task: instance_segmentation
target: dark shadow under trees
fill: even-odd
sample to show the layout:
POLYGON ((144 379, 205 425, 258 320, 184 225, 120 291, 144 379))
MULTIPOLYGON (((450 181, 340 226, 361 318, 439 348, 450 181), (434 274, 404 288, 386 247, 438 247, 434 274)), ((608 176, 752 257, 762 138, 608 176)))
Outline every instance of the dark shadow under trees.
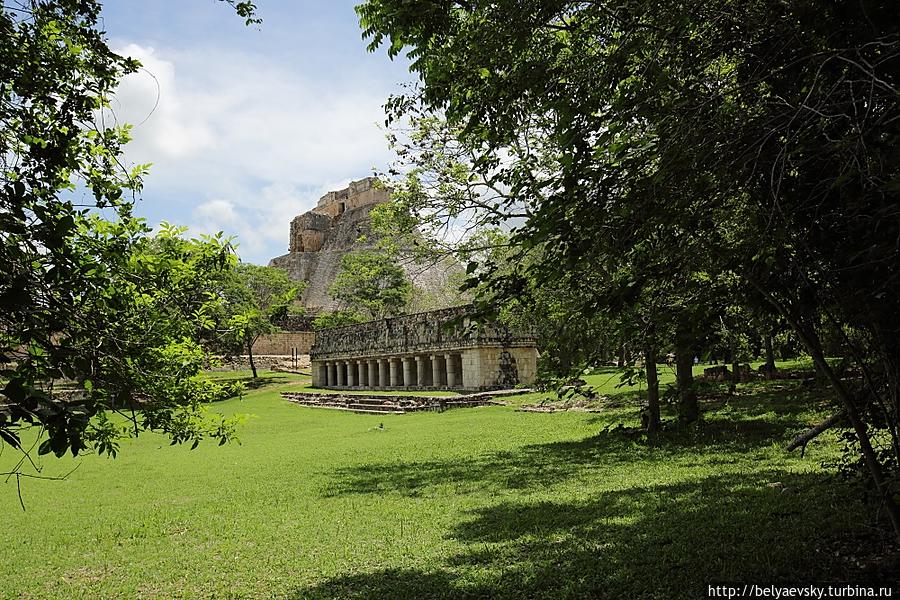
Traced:
MULTIPOLYGON (((848 490, 840 485, 827 485, 822 476, 773 470, 767 474, 777 486, 736 473, 669 485, 655 485, 611 491, 576 502, 517 502, 508 500, 470 512, 447 533, 448 538, 460 542, 464 549, 433 571, 390 570, 336 577, 316 586, 296 591, 296 598, 704 598, 708 587, 714 583, 816 581, 885 581, 897 574, 875 568, 849 569, 847 559, 829 550, 832 530, 851 527, 865 515, 846 513, 848 490)), ((852 541, 875 551, 887 542, 874 532, 868 537, 852 541)))
POLYGON ((323 491, 326 496, 353 494, 394 493, 411 496, 430 494, 435 486, 450 484, 461 490, 491 488, 530 490, 554 485, 578 473, 602 477, 604 472, 627 463, 640 470, 641 465, 671 461, 725 464, 734 462, 734 455, 751 452, 775 442, 786 442, 810 424, 804 415, 811 400, 809 393, 798 390, 793 396, 777 391, 704 403, 707 410, 716 405, 717 413, 697 424, 680 428, 670 421, 666 430, 653 438, 637 428, 611 427, 607 416, 597 416, 598 427, 605 426, 597 435, 582 440, 525 446, 516 450, 474 456, 461 460, 417 461, 403 463, 371 464, 341 469, 331 474, 329 487, 323 491))
POLYGON ((670 428, 653 441, 636 429, 608 428, 584 440, 527 446, 516 452, 497 452, 460 460, 426 461, 364 466, 336 471, 323 493, 328 496, 399 494, 410 498, 498 490, 495 502, 469 511, 444 535, 462 547, 437 568, 380 571, 335 577, 316 586, 295 590, 295 598, 705 598, 708 585, 728 582, 897 581, 897 564, 872 562, 873 557, 892 554, 890 534, 873 526, 876 509, 862 503, 859 487, 820 473, 798 473, 778 466, 746 472, 744 455, 776 442, 783 443, 808 424, 808 399, 800 389, 790 402, 781 389, 745 398, 734 398, 707 420, 686 428, 670 428), (576 501, 537 500, 527 496, 571 479, 619 477, 628 472, 628 480, 576 501), (687 476, 666 483, 641 482, 640 469, 664 468, 677 464, 687 476), (522 501, 504 492, 521 491, 522 501))

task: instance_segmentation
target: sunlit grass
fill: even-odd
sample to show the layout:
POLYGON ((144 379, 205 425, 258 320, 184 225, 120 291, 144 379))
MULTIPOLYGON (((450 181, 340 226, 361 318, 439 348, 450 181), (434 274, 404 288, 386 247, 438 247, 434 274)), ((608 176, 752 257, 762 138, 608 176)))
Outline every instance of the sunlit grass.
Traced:
MULTIPOLYGON (((784 452, 783 443, 830 409, 827 397, 788 381, 776 392, 761 385, 741 386, 739 396, 704 403, 704 421, 696 427, 668 431, 654 443, 634 429, 639 413, 632 404, 595 413, 526 414, 504 406, 431 413, 371 416, 303 408, 284 401, 278 392, 304 386, 304 377, 274 373, 264 387, 213 406, 212 410, 251 415, 241 430, 242 445, 170 447, 163 438, 149 434, 124 445, 117 460, 93 457, 42 460, 45 475, 57 475, 79 466, 65 481, 22 480, 26 512, 21 511, 14 480, 0 487, 5 526, 0 531, 2 598, 256 597, 305 598, 608 597, 697 598, 712 581, 829 580, 840 576, 833 559, 815 551, 829 537, 861 529, 872 513, 855 504, 857 495, 831 478, 820 463, 838 455, 835 434, 827 433, 811 444, 804 458, 784 452)), ((0 458, 0 471, 9 468, 15 457, 8 449, 0 458)))

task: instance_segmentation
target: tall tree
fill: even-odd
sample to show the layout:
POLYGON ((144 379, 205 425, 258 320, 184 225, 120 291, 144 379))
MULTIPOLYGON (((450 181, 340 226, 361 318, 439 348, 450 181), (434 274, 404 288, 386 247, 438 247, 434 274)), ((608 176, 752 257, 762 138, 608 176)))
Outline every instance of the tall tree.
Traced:
MULTIPOLYGON (((115 454, 119 437, 146 429, 164 431, 176 442, 195 441, 209 434, 224 441, 234 433, 229 421, 211 422, 200 415, 199 403, 216 396, 215 386, 196 377, 203 360, 198 343, 208 330, 210 280, 233 260, 231 245, 221 238, 187 241, 169 227, 149 238, 150 229, 131 214, 147 165, 126 169, 119 163, 121 148, 130 138, 128 125, 110 125, 101 118, 121 77, 138 69, 137 61, 112 53, 100 25, 100 3, 93 0, 18 0, 4 4, 0 13, 0 364, 0 440, 21 450, 21 431, 36 423, 46 435, 39 452, 78 453, 92 447, 102 453, 115 454), (105 417, 109 410, 124 411, 132 418, 127 432, 105 417)), ((252 2, 226 0, 246 19, 256 19, 252 2)))
POLYGON ((220 239, 182 240, 182 230, 165 226, 155 237, 144 237, 146 229, 140 222, 131 220, 114 223, 88 216, 76 219, 76 231, 66 240, 68 257, 79 275, 65 280, 82 285, 79 289, 57 290, 45 297, 65 305, 65 320, 61 320, 56 304, 29 306, 30 323, 47 324, 38 333, 8 323, 3 331, 6 382, 2 391, 5 401, 0 409, 0 435, 6 443, 21 450, 21 431, 38 424, 46 434, 38 453, 77 454, 89 448, 115 456, 119 439, 150 429, 171 435, 173 442, 197 442, 209 435, 223 442, 234 435, 234 421, 207 417, 201 409, 202 403, 219 398, 223 389, 200 375, 207 358, 200 343, 213 334, 213 318, 218 302, 214 297, 215 283, 234 258, 229 245, 220 239), (109 411, 127 416, 127 425, 116 425, 106 417, 109 411))
POLYGON ((498 206, 528 205, 531 213, 513 240, 524 248, 551 241, 539 269, 552 274, 589 260, 599 264, 614 258, 617 238, 635 247, 660 235, 667 241, 653 268, 664 277, 704 288, 702 272, 736 276, 750 291, 745 302, 774 311, 787 321, 844 403, 868 468, 899 537, 900 517, 868 434, 865 414, 882 414, 900 457, 897 428, 900 399, 900 276, 896 269, 900 231, 900 160, 897 150, 900 133, 900 25, 895 4, 883 0, 803 1, 752 0, 747 2, 659 3, 652 0, 604 0, 588 3, 565 0, 435 1, 370 0, 357 8, 373 49, 387 41, 392 57, 407 48, 423 85, 418 93, 388 102, 395 119, 407 114, 445 115, 457 142, 488 178, 504 191, 498 206), (844 381, 825 360, 821 338, 822 316, 839 330, 846 324, 864 333, 846 344, 865 377, 860 385, 844 381))
POLYGON ((278 322, 286 316, 291 305, 301 291, 300 287, 288 277, 286 272, 278 268, 241 263, 225 276, 222 294, 224 302, 225 323, 227 327, 227 338, 236 343, 242 350, 246 351, 253 377, 258 376, 253 356, 253 346, 262 335, 279 331, 278 322))

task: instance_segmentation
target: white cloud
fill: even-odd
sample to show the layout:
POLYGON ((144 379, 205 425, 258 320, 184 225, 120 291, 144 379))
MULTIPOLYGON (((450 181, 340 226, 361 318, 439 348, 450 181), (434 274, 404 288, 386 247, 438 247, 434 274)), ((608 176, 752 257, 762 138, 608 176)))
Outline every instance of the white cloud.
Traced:
POLYGON ((237 215, 234 209, 234 205, 230 201, 219 199, 213 199, 197 206, 193 211, 193 215, 197 218, 204 219, 213 222, 218 222, 226 224, 231 224, 237 222, 237 215))
POLYGON ((120 86, 112 106, 116 120, 134 125, 135 140, 128 149, 128 156, 132 156, 141 162, 158 158, 163 162, 167 159, 191 158, 214 144, 214 135, 209 122, 186 105, 176 83, 174 63, 159 58, 153 48, 143 48, 133 43, 117 51, 123 54, 139 59, 143 66, 140 71, 127 77, 120 86))
POLYGON ((348 181, 325 184, 317 188, 302 189, 286 184, 270 184, 257 191, 245 190, 235 192, 236 203, 219 197, 199 204, 192 210, 188 234, 194 236, 203 234, 212 235, 220 231, 236 237, 239 253, 244 260, 265 264, 269 259, 287 252, 290 221, 297 215, 311 208, 326 191, 347 187, 348 181))
POLYGON ((191 233, 214 233, 219 230, 238 235, 242 258, 260 263, 286 251, 290 218, 313 207, 318 197, 327 191, 345 186, 349 180, 369 175, 373 166, 382 166, 390 160, 384 136, 377 126, 384 118, 381 106, 391 90, 385 83, 336 78, 334 85, 309 80, 286 64, 276 64, 262 56, 198 49, 189 53, 129 44, 119 47, 118 52, 140 59, 145 69, 124 79, 113 103, 114 119, 134 124, 134 141, 126 147, 125 159, 131 163, 154 163, 145 182, 145 202, 166 201, 166 221, 191 223, 191 233))

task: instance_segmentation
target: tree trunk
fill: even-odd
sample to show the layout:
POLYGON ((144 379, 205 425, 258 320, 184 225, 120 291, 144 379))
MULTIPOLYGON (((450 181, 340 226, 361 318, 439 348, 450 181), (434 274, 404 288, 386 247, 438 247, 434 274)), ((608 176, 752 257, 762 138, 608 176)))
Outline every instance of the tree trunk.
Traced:
POLYGON ((809 343, 811 355, 818 368, 827 378, 845 406, 848 418, 853 426, 868 468, 875 484, 882 498, 883 505, 891 521, 896 536, 900 540, 900 512, 894 501, 890 490, 884 478, 882 469, 868 435, 867 427, 861 418, 849 391, 825 359, 820 346, 809 343))
POLYGON ((678 410, 679 414, 679 420, 683 423, 690 423, 696 421, 699 416, 699 411, 696 393, 694 386, 692 370, 693 366, 693 358, 691 350, 691 345, 682 339, 678 341, 676 348, 676 380, 679 396, 678 410))
POLYGON ((252 373, 253 378, 258 378, 257 370, 254 363, 252 351, 252 341, 247 339, 247 347, 249 363, 252 373))
POLYGON ((751 279, 753 285, 788 321, 792 328, 809 352, 817 370, 826 376, 847 411, 847 416, 857 436, 864 459, 873 481, 882 498, 883 506, 891 522, 896 538, 900 541, 900 513, 884 477, 881 466, 869 439, 867 429, 859 414, 849 391, 837 375, 830 367, 825 359, 819 340, 814 328, 807 328, 779 301, 763 286, 751 279))
POLYGON ((644 352, 645 369, 647 378, 648 410, 647 431, 650 433, 657 433, 660 429, 659 381, 658 383, 656 348, 647 345, 644 352))
POLYGON ((731 382, 729 388, 729 393, 733 395, 736 391, 736 388, 741 379, 740 368, 737 352, 732 348, 730 351, 732 363, 732 367, 731 382))
POLYGON ((802 446, 805 450, 807 444, 813 439, 828 429, 846 419, 847 415, 846 410, 842 410, 834 415, 797 436, 786 448, 787 451, 792 451, 797 448, 802 446))
POLYGON ((767 379, 772 379, 776 372, 775 357, 773 341, 771 334, 764 335, 765 355, 765 375, 767 379))
POLYGON ((620 369, 626 366, 626 350, 624 344, 619 347, 617 365, 620 369))

